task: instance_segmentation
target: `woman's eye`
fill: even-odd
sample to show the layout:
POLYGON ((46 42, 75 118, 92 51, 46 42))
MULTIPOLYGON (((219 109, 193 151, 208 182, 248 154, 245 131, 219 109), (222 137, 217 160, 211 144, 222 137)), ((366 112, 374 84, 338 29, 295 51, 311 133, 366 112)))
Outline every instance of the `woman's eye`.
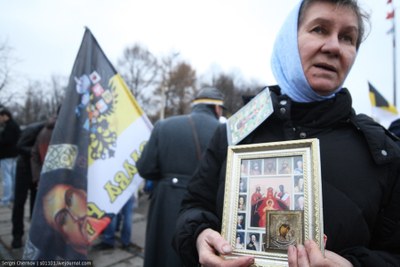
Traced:
POLYGON ((355 38, 353 36, 349 35, 344 35, 340 37, 340 39, 347 43, 351 44, 355 44, 354 43, 355 38))
POLYGON ((312 30, 312 32, 321 33, 323 33, 323 28, 320 26, 316 26, 318 27, 314 27, 312 30))

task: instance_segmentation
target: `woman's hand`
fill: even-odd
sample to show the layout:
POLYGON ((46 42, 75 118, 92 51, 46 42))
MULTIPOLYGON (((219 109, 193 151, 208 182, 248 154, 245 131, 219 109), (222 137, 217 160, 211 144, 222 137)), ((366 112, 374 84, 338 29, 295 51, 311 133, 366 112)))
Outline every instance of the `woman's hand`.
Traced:
POLYGON ((288 257, 289 267, 304 267, 313 266, 317 267, 321 266, 326 267, 336 266, 337 267, 354 267, 349 261, 335 253, 327 250, 325 250, 325 257, 315 242, 311 240, 307 240, 304 245, 293 246, 289 246, 288 251, 288 257))
POLYGON ((240 257, 233 259, 226 260, 218 255, 229 255, 232 251, 230 244, 217 232, 209 228, 201 232, 197 239, 196 244, 199 256, 199 261, 202 266, 207 267, 228 267, 232 266, 239 267, 247 267, 251 266, 254 262, 254 257, 246 256, 240 257))

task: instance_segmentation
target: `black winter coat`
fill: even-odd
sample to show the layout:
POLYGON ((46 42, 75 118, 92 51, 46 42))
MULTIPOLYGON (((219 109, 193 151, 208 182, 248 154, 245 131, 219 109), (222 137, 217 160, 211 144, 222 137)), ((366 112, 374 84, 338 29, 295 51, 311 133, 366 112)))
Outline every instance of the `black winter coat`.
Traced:
MULTIPOLYGON (((247 137, 240 144, 245 144, 311 138, 319 138, 320 148, 323 200, 324 232, 327 236, 326 249, 336 252, 351 261, 354 266, 400 266, 400 150, 392 135, 381 126, 365 115, 356 115, 351 106, 351 95, 345 88, 332 99, 316 103, 295 103, 279 93, 279 88, 273 86, 271 94, 275 112, 247 137)), ((186 266, 197 266, 198 256, 195 244, 197 237, 202 230, 209 227, 217 231, 221 230, 227 149, 226 126, 221 126, 217 130, 196 173, 188 186, 188 192, 182 203, 182 209, 177 222, 174 240, 174 247, 186 266)))
POLYGON ((190 115, 175 116, 158 122, 155 125, 150 138, 145 147, 136 165, 141 176, 146 179, 153 180, 155 184, 150 203, 147 224, 146 234, 144 267, 177 267, 182 265, 171 244, 173 232, 183 196, 186 190, 186 185, 193 174, 198 164, 200 158, 215 130, 220 123, 211 107, 201 104, 194 106, 190 115))
POLYGON ((37 122, 29 125, 23 130, 17 144, 18 153, 19 155, 17 159, 16 175, 16 179, 20 179, 25 181, 29 184, 32 180, 31 165, 30 163, 31 159, 31 151, 35 141, 38 134, 44 126, 46 122, 37 122))
POLYGON ((9 120, 5 122, 5 125, 3 130, 1 131, 0 136, 0 159, 9 158, 14 158, 18 156, 17 142, 18 142, 20 135, 20 128, 18 124, 11 117, 9 120))

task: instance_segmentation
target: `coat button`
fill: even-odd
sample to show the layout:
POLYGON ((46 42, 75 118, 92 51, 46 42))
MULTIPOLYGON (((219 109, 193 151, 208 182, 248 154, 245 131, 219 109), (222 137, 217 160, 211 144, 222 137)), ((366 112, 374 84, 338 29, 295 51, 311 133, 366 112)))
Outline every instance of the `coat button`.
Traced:
POLYGON ((173 178, 172 181, 173 184, 179 183, 177 182, 179 181, 178 178, 173 178))
POLYGON ((386 150, 381 150, 381 154, 384 156, 387 156, 388 154, 386 150))
POLYGON ((299 136, 301 137, 299 138, 306 138, 307 136, 305 132, 301 132, 299 136))
POLYGON ((280 103, 282 106, 287 104, 287 100, 281 100, 280 103))
POLYGON ((285 114, 286 113, 286 109, 282 107, 280 109, 281 114, 285 114))

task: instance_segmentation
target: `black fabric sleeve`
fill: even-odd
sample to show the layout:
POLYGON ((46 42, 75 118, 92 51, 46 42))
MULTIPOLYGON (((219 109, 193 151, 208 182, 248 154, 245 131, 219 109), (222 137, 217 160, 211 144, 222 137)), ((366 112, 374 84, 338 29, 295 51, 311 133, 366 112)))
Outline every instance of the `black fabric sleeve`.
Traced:
POLYGON ((340 253, 341 255, 352 263, 354 267, 375 267, 379 266, 386 267, 396 267, 400 266, 400 257, 383 251, 372 251, 364 247, 358 247, 354 248, 350 248, 345 250, 340 253))
POLYGON ((173 246, 185 266, 198 266, 198 260, 199 258, 196 246, 196 240, 199 234, 207 228, 220 231, 221 220, 216 211, 217 195, 218 189, 220 185, 219 179, 222 163, 225 159, 226 155, 226 129, 224 125, 217 129, 213 137, 210 142, 197 170, 189 183, 187 192, 182 202, 181 210, 176 225, 175 234, 173 240, 173 246))
POLYGON ((387 195, 386 204, 381 211, 381 212, 375 225, 375 230, 371 242, 371 248, 361 247, 347 248, 339 254, 346 258, 355 266, 371 267, 380 266, 400 267, 400 183, 398 167, 395 171, 388 176, 394 177, 394 181, 391 185, 391 193, 387 195))

